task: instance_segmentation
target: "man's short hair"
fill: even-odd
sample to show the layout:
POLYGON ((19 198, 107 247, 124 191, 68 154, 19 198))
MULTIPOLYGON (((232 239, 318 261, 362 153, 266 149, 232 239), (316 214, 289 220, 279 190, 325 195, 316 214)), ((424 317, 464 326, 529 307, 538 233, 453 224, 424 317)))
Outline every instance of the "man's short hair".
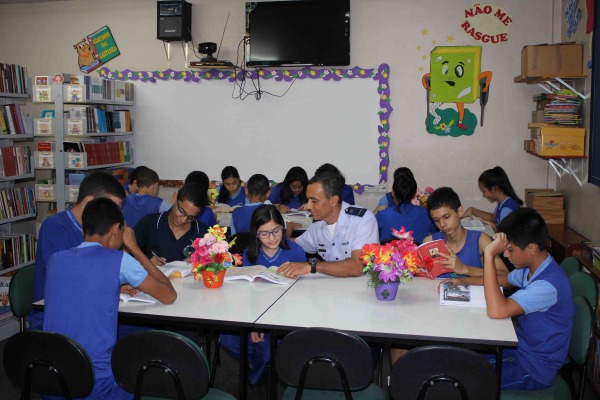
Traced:
POLYGON ((151 169, 147 168, 140 171, 137 176, 137 184, 138 188, 147 188, 159 182, 159 177, 157 173, 151 169))
POLYGON ((457 212, 461 206, 460 198, 457 194, 452 188, 448 187, 440 187, 431 193, 427 200, 427 205, 428 211, 436 210, 442 207, 448 207, 452 209, 457 212))
POLYGON ((516 210, 507 215, 500 223, 497 228, 497 232, 502 232, 506 234, 508 240, 523 250, 530 244, 537 244, 541 250, 545 250, 547 246, 548 236, 548 230, 545 221, 537 211, 531 208, 524 207, 516 210))
POLYGON ((266 196, 269 190, 270 190, 270 186, 268 178, 264 175, 260 174, 256 174, 251 176, 248 180, 246 184, 247 189, 250 196, 266 196))
POLYGON ((198 183, 194 182, 190 182, 185 184, 177 193, 177 200, 181 202, 182 201, 188 201, 192 203, 195 207, 201 208, 208 204, 208 195, 206 190, 203 190, 202 186, 198 183))
POLYGON ((126 198, 126 193, 122 185, 117 181, 115 177, 105 172, 98 171, 94 171, 85 176, 79 187, 79 191, 77 200, 77 204, 81 203, 86 197, 91 195, 95 198, 106 197, 110 195, 122 199, 126 198))
POLYGON ((345 177, 339 169, 334 165, 330 163, 326 163, 319 166, 315 172, 315 176, 326 172, 331 173, 335 173, 341 175, 341 176, 343 180, 343 184, 345 184, 345 177))
POLYGON ((327 199, 328 199, 335 195, 338 196, 338 204, 342 204, 342 193, 344 185, 344 180, 343 176, 337 173, 325 172, 313 176, 309 181, 308 185, 316 183, 321 184, 323 190, 325 194, 327 199))
POLYGON ((146 169, 148 169, 148 167, 144 166, 138 166, 130 173, 129 180, 129 184, 131 184, 138 179, 138 174, 142 171, 146 169))
POLYGON ((98 197, 86 204, 82 213, 82 226, 84 234, 89 236, 96 234, 103 236, 106 235, 114 224, 119 224, 119 228, 124 225, 124 217, 119 206, 111 200, 103 197, 98 197))
POLYGON ((198 183, 204 187, 208 190, 210 184, 210 180, 207 174, 202 171, 193 171, 189 173, 185 179, 184 184, 191 183, 189 182, 194 182, 198 183))

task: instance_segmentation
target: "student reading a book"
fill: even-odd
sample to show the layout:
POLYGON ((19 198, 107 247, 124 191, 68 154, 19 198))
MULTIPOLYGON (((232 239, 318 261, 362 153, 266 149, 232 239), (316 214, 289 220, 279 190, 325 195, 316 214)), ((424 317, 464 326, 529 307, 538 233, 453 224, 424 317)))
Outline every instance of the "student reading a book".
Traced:
MULTIPOLYGON (((567 356, 575 311, 571 287, 568 278, 559 265, 547 252, 548 230, 543 218, 532 208, 520 208, 509 214, 498 226, 498 233, 493 241, 484 250, 484 267, 485 273, 483 277, 452 279, 451 282, 458 284, 483 284, 488 316, 492 318, 500 318, 519 317, 516 332, 518 340, 517 350, 505 349, 503 354, 501 388, 507 390, 541 390, 552 385, 567 356), (509 275, 497 274, 496 258, 500 252, 504 254, 516 268, 509 275), (506 289, 514 288, 518 289, 513 295, 506 299, 499 287, 506 289)), ((487 355, 491 363, 495 363, 495 355, 487 355)))
POLYGON ((150 168, 146 168, 138 172, 136 183, 137 182, 138 192, 127 196, 123 202, 122 210, 124 215, 127 226, 134 227, 140 219, 147 215, 167 211, 170 207, 162 198, 158 197, 160 187, 158 174, 150 168))
POLYGON ((232 166, 227 166, 222 170, 221 177, 221 187, 217 199, 217 203, 227 204, 232 207, 238 205, 244 205, 246 201, 245 191, 241 187, 242 182, 238 170, 232 166))
MULTIPOLYGON (((393 188, 392 191, 388 192, 380 198, 380 199, 377 206, 373 211, 373 212, 376 216, 378 212, 386 209, 386 208, 395 206, 395 201, 393 195, 393 188)), ((395 181, 397 174, 401 172, 401 168, 403 168, 404 167, 400 167, 395 170, 393 175, 394 181, 395 181)))
POLYGON ((288 213, 292 208, 297 209, 302 209, 307 202, 306 191, 308 180, 307 172, 302 168, 297 166, 291 168, 287 173, 283 182, 280 183, 271 188, 271 193, 269 200, 271 203, 276 205, 279 211, 283 214, 288 213))
MULTIPOLYGON (((472 276, 483 276, 483 254, 485 247, 492 241, 489 235, 479 231, 467 230, 461 225, 460 220, 463 210, 459 197, 454 190, 448 187, 442 187, 433 191, 426 202, 430 215, 440 232, 425 237, 424 242, 428 242, 434 240, 443 239, 450 254, 439 253, 447 260, 439 261, 455 272, 444 274, 438 277, 449 277, 453 274, 472 276)), ((498 274, 507 274, 508 270, 500 258, 496 256, 495 260, 498 274)))
POLYGON ((315 172, 315 176, 316 175, 326 172, 339 174, 343 179, 343 187, 341 200, 346 203, 350 205, 355 205, 355 200, 352 187, 345 183, 345 177, 337 167, 329 163, 325 163, 318 168, 315 172))
MULTIPOLYGON (((265 204, 257 207, 252 216, 250 232, 251 240, 248 248, 244 251, 242 267, 255 265, 274 266, 279 266, 286 262, 306 262, 306 256, 303 249, 297 244, 287 239, 285 233, 283 217, 274 205, 265 204)), ((269 337, 263 333, 251 332, 249 336, 248 351, 248 357, 250 361, 251 369, 249 377, 250 384, 257 385, 270 361, 270 354, 269 337)), ((220 335, 220 341, 222 346, 231 356, 239 360, 240 354, 240 338, 236 335, 220 335)))
MULTIPOLYGON (((125 196, 125 191, 122 185, 112 176, 103 172, 95 171, 85 176, 80 185, 77 202, 72 208, 47 217, 42 224, 39 232, 35 265, 34 280, 33 301, 39 301, 45 297, 46 274, 46 267, 51 256, 58 251, 70 249, 82 243, 84 239, 82 228, 82 213, 87 204, 93 199, 103 197, 108 198, 120 206, 125 196)), ((29 317, 30 329, 41 330, 44 312, 33 310, 29 317)), ((125 239, 125 248, 130 244, 125 239)))
POLYGON ((168 211, 147 215, 138 222, 134 229, 137 242, 144 253, 155 265, 159 266, 172 261, 179 261, 189 258, 187 252, 195 239, 203 237, 209 227, 196 220, 201 210, 201 205, 205 203, 207 194, 197 183, 187 183, 177 193, 174 206, 168 211))
POLYGON ((492 203, 498 203, 493 213, 488 212, 472 207, 467 208, 462 217, 475 217, 479 218, 492 227, 496 232, 496 226, 509 214, 523 205, 523 201, 517 196, 505 172, 501 167, 498 166, 484 171, 480 176, 478 180, 478 185, 483 197, 492 203))
POLYGON ((234 210, 231 217, 231 235, 234 235, 238 233, 249 232, 251 224, 252 214, 256 208, 268 200, 270 193, 270 186, 268 178, 261 174, 255 174, 248 179, 245 190, 246 197, 248 203, 234 210))
POLYGON ((149 168, 145 166, 137 166, 131 173, 129 179, 129 183, 125 187, 127 194, 134 194, 138 192, 137 179, 139 172, 147 168, 149 168))
POLYGON ((128 285, 130 292, 143 291, 165 304, 173 303, 177 295, 169 280, 145 257, 136 243, 132 229, 125 226, 123 215, 118 205, 106 198, 96 198, 88 203, 82 213, 82 227, 84 234, 84 241, 75 248, 54 253, 48 262, 46 284, 44 330, 63 334, 81 344, 91 358, 95 374, 95 387, 87 399, 132 399, 133 395, 120 388, 116 383, 112 374, 111 363, 111 352, 117 340, 117 330, 119 295, 122 285, 128 285), (131 255, 119 250, 123 244, 125 236, 129 242, 128 249, 131 255), (132 255, 137 257, 143 263, 138 262, 132 255))
POLYGON ((317 272, 338 277, 362 275, 363 265, 360 258, 361 250, 364 244, 379 243, 377 221, 371 211, 350 205, 342 201, 342 194, 344 179, 339 173, 323 173, 313 177, 309 181, 307 189, 308 202, 306 209, 312 213, 314 222, 309 227, 296 241, 307 253, 319 255, 324 261, 319 261, 315 258, 308 263, 296 262, 285 263, 280 267, 279 272, 291 278, 317 272))
POLYGON ((391 228, 398 230, 403 226, 408 230, 413 232, 412 236, 419 245, 426 236, 436 232, 436 228, 432 221, 426 208, 411 203, 417 189, 417 184, 410 169, 405 167, 401 167, 396 170, 394 174, 393 191, 393 196, 395 203, 395 207, 389 207, 376 214, 377 224, 378 222, 380 240, 383 241, 393 238, 391 228))
MULTIPOLYGON (((184 184, 195 182, 199 184, 204 192, 208 193, 210 182, 210 180, 206 173, 202 171, 191 171, 185 179, 184 184)), ((200 214, 197 219, 209 227, 211 227, 218 223, 217 222, 215 215, 213 211, 210 207, 209 197, 207 195, 206 200, 202 206, 202 210, 200 214)))

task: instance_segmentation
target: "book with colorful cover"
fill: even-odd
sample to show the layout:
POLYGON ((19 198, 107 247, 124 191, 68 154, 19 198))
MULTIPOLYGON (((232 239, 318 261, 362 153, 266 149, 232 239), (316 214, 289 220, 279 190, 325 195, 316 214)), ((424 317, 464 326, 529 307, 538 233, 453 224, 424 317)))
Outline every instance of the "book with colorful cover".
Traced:
POLYGON ((439 239, 432 241, 423 243, 416 249, 419 259, 421 260, 422 270, 415 275, 418 277, 426 277, 432 279, 434 279, 443 274, 455 272, 451 269, 447 268, 445 264, 440 262, 446 260, 440 253, 451 255, 443 239, 439 239))

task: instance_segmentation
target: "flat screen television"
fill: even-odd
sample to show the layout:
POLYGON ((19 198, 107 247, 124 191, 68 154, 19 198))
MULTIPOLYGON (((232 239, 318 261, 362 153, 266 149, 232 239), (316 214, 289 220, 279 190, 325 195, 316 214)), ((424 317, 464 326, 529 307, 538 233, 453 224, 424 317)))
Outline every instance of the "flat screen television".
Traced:
POLYGON ((262 66, 291 66, 295 65, 346 66, 350 64, 350 0, 306 0, 302 1, 282 1, 246 2, 246 29, 248 38, 246 52, 246 64, 251 67, 262 66))

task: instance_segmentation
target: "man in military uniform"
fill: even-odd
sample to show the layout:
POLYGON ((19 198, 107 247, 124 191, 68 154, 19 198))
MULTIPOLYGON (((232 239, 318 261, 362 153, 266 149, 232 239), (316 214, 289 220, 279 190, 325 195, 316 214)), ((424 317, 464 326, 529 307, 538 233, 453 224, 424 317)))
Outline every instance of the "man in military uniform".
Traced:
POLYGON ((279 272, 289 277, 294 278, 301 275, 317 272, 337 277, 352 276, 358 276, 362 275, 363 265, 360 258, 361 250, 364 244, 379 243, 377 222, 372 212, 366 209, 352 206, 342 201, 342 193, 344 181, 343 177, 338 174, 326 172, 316 175, 308 182, 307 191, 308 202, 307 208, 312 214, 314 222, 304 234, 296 238, 296 242, 308 253, 317 253, 323 261, 311 257, 308 263, 290 262, 280 265, 279 272))

